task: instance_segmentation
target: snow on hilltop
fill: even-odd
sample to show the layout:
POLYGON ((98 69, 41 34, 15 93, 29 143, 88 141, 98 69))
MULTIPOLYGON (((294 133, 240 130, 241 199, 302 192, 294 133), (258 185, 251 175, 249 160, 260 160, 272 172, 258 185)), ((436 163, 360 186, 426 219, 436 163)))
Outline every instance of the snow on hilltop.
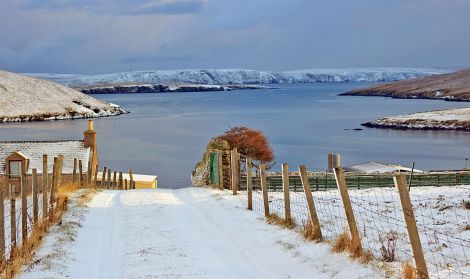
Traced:
POLYGON ((0 122, 29 121, 77 118, 107 116, 120 114, 124 112, 117 105, 109 104, 94 98, 70 88, 56 83, 0 70, 0 122))
POLYGON ((279 72, 237 69, 161 70, 126 72, 109 74, 93 75, 31 73, 25 74, 31 76, 46 79, 66 85, 71 86, 80 86, 94 84, 139 83, 163 84, 176 83, 207 84, 265 84, 288 83, 313 83, 336 82, 386 82, 411 79, 433 75, 452 72, 452 69, 401 68, 371 68, 353 69, 317 69, 279 72))

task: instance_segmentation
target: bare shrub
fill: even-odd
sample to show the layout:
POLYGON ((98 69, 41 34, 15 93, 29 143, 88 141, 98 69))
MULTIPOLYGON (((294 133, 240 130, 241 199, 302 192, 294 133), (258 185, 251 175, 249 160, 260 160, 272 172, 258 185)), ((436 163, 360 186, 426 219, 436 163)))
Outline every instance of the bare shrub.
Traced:
POLYGON ((402 266, 402 278, 405 279, 417 279, 417 273, 415 269, 408 263, 404 263, 402 266))
POLYGON ((396 241, 397 237, 396 237, 395 233, 392 232, 387 234, 386 239, 386 244, 384 244, 385 240, 381 237, 379 237, 379 242, 380 240, 381 246, 380 251, 382 256, 382 260, 386 262, 392 262, 395 260, 396 248, 396 241))

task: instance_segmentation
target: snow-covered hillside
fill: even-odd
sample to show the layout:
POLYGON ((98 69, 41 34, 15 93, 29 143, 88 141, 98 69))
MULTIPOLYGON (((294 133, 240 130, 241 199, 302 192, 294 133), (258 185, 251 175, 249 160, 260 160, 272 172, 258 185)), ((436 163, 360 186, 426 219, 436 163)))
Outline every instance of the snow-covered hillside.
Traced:
POLYGON ((109 104, 62 85, 45 80, 29 77, 22 75, 4 71, 0 71, 0 122, 25 121, 30 121, 60 119, 91 117, 107 116, 120 114, 124 112, 117 105, 109 104))
POLYGON ((97 75, 50 74, 44 73, 29 73, 25 75, 46 79, 66 85, 71 86, 80 86, 92 84, 138 83, 166 84, 171 83, 214 84, 265 84, 288 83, 312 83, 335 82, 386 82, 410 79, 451 72, 453 69, 400 68, 361 68, 353 69, 318 69, 278 72, 238 69, 165 70, 139 71, 97 75))

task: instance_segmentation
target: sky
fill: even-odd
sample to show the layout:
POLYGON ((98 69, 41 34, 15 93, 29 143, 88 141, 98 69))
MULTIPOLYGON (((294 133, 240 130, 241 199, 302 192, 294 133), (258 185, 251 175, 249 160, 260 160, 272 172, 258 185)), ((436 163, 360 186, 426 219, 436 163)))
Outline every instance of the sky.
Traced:
POLYGON ((349 67, 461 67, 470 66, 470 38, 469 34, 470 18, 470 1, 464 0, 242 0, 63 0, 0 0, 0 69, 18 72, 79 73, 89 74, 119 72, 133 70, 146 70, 218 68, 240 68, 277 71, 301 69, 349 67))

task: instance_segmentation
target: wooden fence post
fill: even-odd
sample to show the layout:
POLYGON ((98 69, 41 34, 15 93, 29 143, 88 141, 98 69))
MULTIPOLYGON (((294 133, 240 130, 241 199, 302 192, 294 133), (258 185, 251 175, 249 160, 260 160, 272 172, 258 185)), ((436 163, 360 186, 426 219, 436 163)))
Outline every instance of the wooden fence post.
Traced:
POLYGON ((32 169, 32 186, 33 206, 33 217, 34 223, 35 225, 38 221, 38 216, 39 212, 38 205, 38 184, 37 173, 37 169, 32 169))
POLYGON ((56 195, 58 192, 58 187, 61 185, 62 181, 63 164, 64 158, 62 154, 59 154, 58 159, 58 169, 57 178, 57 182, 55 190, 56 195))
POLYGON ((58 158, 56 157, 54 157, 53 164, 53 168, 51 185, 50 194, 50 212, 52 215, 55 199, 55 187, 57 187, 57 176, 58 170, 57 172, 58 166, 58 158))
POLYGON ((126 179, 128 178, 124 179, 124 189, 127 190, 128 190, 128 179, 126 179))
POLYGON ((77 158, 74 158, 73 161, 73 170, 72 179, 72 183, 76 183, 77 181, 77 158))
POLYGON ((409 194, 405 175, 399 174, 394 176, 394 183, 399 192, 400 200, 402 206, 404 217, 412 250, 416 265, 417 273, 419 279, 425 279, 429 278, 426 264, 419 235, 415 217, 411 201, 409 194))
POLYGON ((43 219, 46 218, 47 214, 47 202, 48 182, 48 159, 47 154, 43 154, 43 162, 42 181, 42 207, 43 219))
POLYGON ((117 188, 117 173, 115 170, 113 173, 113 181, 112 185, 113 183, 113 188, 117 188))
POLYGON ((362 248, 361 239, 357 228, 357 224, 355 218, 346 183, 343 172, 342 168, 343 167, 339 166, 333 169, 337 186, 340 192, 341 197, 343 205, 347 219, 350 232, 351 236, 351 243, 355 245, 354 250, 361 254, 362 252, 362 248))
POLYGON ((252 180, 252 162, 251 158, 246 157, 246 168, 247 176, 246 174, 247 180, 247 197, 248 195, 247 208, 250 210, 252 210, 252 193, 253 189, 252 180))
POLYGON ((267 181, 265 165, 261 163, 260 167, 260 171, 261 185, 263 197, 264 209, 265 217, 268 217, 270 213, 269 208, 269 203, 267 185, 267 181))
POLYGON ((22 175, 21 178, 21 214, 22 234, 22 244, 23 246, 26 242, 27 236, 27 219, 28 221, 27 214, 27 186, 26 179, 25 175, 22 175))
POLYGON ((134 185, 134 183, 132 169, 129 169, 130 184, 129 187, 131 189, 133 189, 134 185))
POLYGON ((87 181, 86 179, 87 183, 86 184, 87 188, 90 188, 92 185, 92 173, 93 175, 92 168, 92 164, 91 160, 90 160, 87 165, 87 181))
POLYGON ((97 186, 97 182, 99 167, 98 163, 95 168, 94 176, 94 180, 93 184, 95 188, 97 186))
POLYGON ((119 177, 118 184, 119 190, 123 190, 123 173, 121 172, 119 172, 119 177))
POLYGON ((222 190, 224 189, 224 183, 223 166, 223 157, 222 152, 221 150, 217 150, 218 161, 218 165, 219 183, 219 189, 222 190))
POLYGON ((103 167, 102 177, 100 185, 102 187, 106 187, 106 180, 107 168, 105 167, 103 167))
POLYGON ((83 188, 84 186, 83 175, 82 160, 77 161, 79 162, 79 169, 78 186, 79 188, 83 188))
POLYGON ((10 230, 11 236, 10 236, 12 247, 12 248, 16 246, 17 241, 16 236, 16 201, 15 194, 12 193, 12 191, 10 191, 10 230))
POLYGON ((290 189, 289 180, 288 165, 287 163, 283 163, 281 167, 282 169, 282 180, 284 196, 284 201, 285 217, 285 221, 288 223, 292 221, 290 203, 290 189))
POLYGON ((106 181, 107 188, 112 188, 111 179, 111 169, 108 169, 107 182, 106 181))
POLYGON ((312 227, 314 232, 313 235, 313 239, 319 241, 321 241, 323 238, 320 224, 316 209, 313 198, 311 190, 309 181, 308 179, 306 167, 303 165, 299 167, 299 173, 304 191, 309 211, 309 215, 312 227))
POLYGON ((0 203, 1 201, 0 208, 0 262, 4 264, 5 256, 5 227, 4 220, 5 216, 4 211, 4 189, 5 183, 4 183, 6 180, 4 176, 0 176, 0 203))
POLYGON ((234 148, 231 152, 231 160, 232 180, 232 189, 233 195, 236 195, 238 190, 239 190, 239 165, 237 148, 234 148))

